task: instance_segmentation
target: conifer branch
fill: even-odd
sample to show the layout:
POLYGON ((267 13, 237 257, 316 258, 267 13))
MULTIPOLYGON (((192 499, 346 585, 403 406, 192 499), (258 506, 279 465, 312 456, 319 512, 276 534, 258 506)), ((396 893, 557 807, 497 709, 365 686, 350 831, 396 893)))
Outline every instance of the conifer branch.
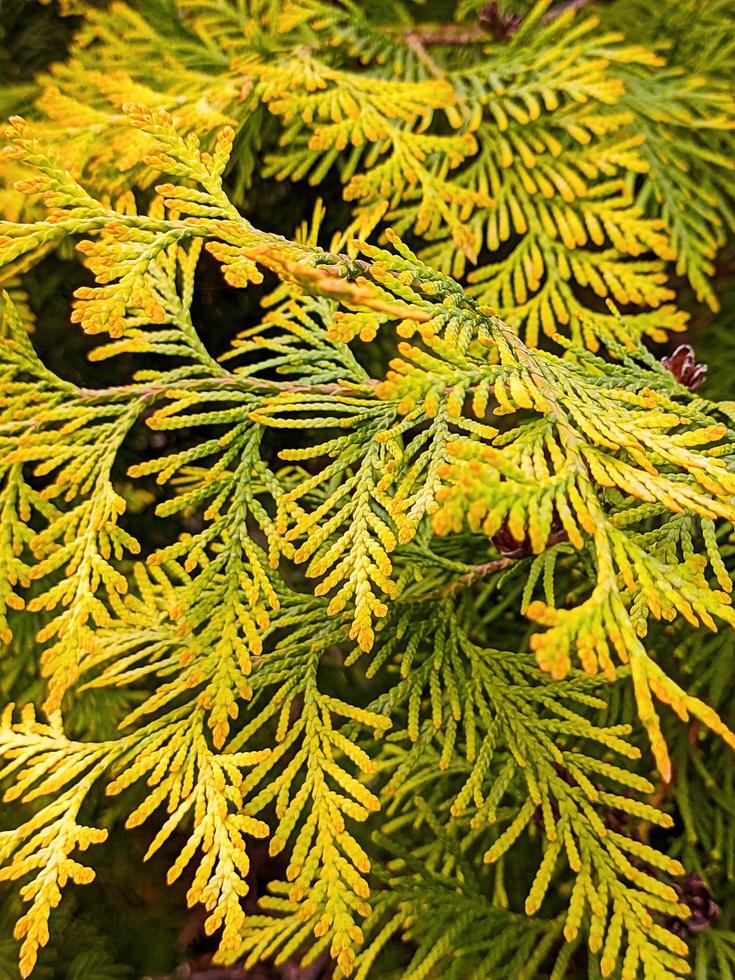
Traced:
MULTIPOLYGON (((311 231, 293 240, 259 230, 230 200, 223 181, 238 133, 212 109, 218 134, 200 144, 166 109, 125 104, 137 174, 164 174, 144 215, 131 199, 101 200, 44 145, 43 130, 14 118, 8 132, 13 162, 33 172, 20 187, 44 200, 40 220, 2 223, 0 275, 28 268, 65 239, 75 239, 95 282, 76 291, 72 320, 97 339, 92 360, 125 355, 141 366, 128 385, 80 387, 57 377, 40 359, 9 293, 3 297, 0 444, 0 640, 12 642, 18 621, 35 624, 48 724, 7 711, 0 732, 8 798, 39 806, 1 843, 4 878, 28 877, 20 972, 27 976, 48 936, 47 918, 66 880, 91 880, 70 855, 105 836, 76 819, 104 780, 130 827, 151 826, 149 855, 172 847, 171 882, 192 869, 187 902, 204 905, 222 963, 331 957, 337 976, 366 976, 399 929, 416 945, 408 977, 444 970, 531 976, 559 952, 551 976, 561 977, 583 935, 604 976, 671 978, 687 973, 686 946, 673 923, 686 920, 681 861, 619 825, 627 821, 672 826, 666 798, 653 805, 629 718, 604 717, 607 684, 633 699, 663 782, 672 781, 671 725, 659 717, 656 702, 697 721, 734 748, 731 713, 711 694, 670 675, 659 628, 735 626, 726 528, 735 520, 731 410, 694 394, 640 344, 640 334, 610 311, 571 342, 551 329, 568 311, 566 253, 550 232, 524 233, 502 270, 479 274, 469 291, 387 230, 387 248, 355 240, 346 252, 320 250, 311 231), (209 252, 235 290, 278 280, 266 312, 247 321, 219 361, 212 357, 191 313, 201 251, 209 252), (129 479, 156 487, 154 522, 172 537, 137 564, 118 469, 124 459, 129 479), (70 739, 75 699, 112 690, 130 695, 111 739, 70 739), (538 869, 528 875, 524 915, 504 909, 504 856, 532 838, 541 841, 538 869), (287 854, 286 871, 248 916, 249 838, 267 838, 271 855, 287 854), (513 330, 486 301, 496 289, 529 316, 513 330), (482 930, 477 908, 505 938, 493 951, 484 932, 468 950, 462 930, 482 930), (384 371, 368 355, 380 331, 397 350, 384 371), (496 628, 508 610, 532 623, 528 643, 521 620, 496 644, 496 628), (132 438, 142 421, 159 439, 160 456, 132 438), (556 882, 554 916, 528 926, 556 882), (540 324, 558 345, 548 352, 533 344, 540 324), (371 820, 382 810, 379 844, 370 838, 371 820)), ((352 143, 356 168, 368 143, 375 163, 348 178, 363 232, 387 217, 426 236, 437 258, 476 251, 477 241, 508 242, 508 199, 499 178, 495 218, 477 168, 448 179, 483 140, 482 161, 505 152, 485 120, 447 137, 429 131, 435 111, 461 126, 472 86, 495 92, 486 64, 450 66, 451 84, 387 83, 333 63, 319 41, 322 22, 347 31, 337 8, 315 1, 278 12, 279 24, 309 38, 275 61, 241 50, 260 97, 295 142, 311 134, 290 174, 352 143), (377 212, 387 186, 403 202, 377 212)), ((596 247, 594 263, 574 258, 577 281, 614 283, 608 292, 664 301, 658 264, 627 257, 668 249, 661 225, 632 206, 620 185, 586 196, 587 165, 610 173, 638 158, 609 114, 569 122, 582 146, 597 126, 603 143, 558 169, 536 168, 551 188, 549 211, 572 240, 583 224, 596 247)), ((562 16, 534 31, 547 7, 538 4, 528 21, 521 88, 492 101, 519 174, 534 172, 519 130, 576 99, 614 106, 624 97, 618 80, 600 73, 601 49, 644 72, 653 57, 562 16), (583 51, 545 76, 550 38, 583 51)), ((511 40, 498 79, 514 76, 520 45, 511 40)))

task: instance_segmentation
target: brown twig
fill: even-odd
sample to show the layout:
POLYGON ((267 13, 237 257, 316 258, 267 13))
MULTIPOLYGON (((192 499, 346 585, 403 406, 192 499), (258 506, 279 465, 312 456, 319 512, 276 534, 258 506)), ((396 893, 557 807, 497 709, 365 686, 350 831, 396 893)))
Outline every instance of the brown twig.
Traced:
POLYGON ((419 31, 409 31, 404 37, 405 43, 416 55, 418 59, 422 62, 432 75, 438 78, 444 78, 444 73, 437 63, 426 50, 419 31))
MULTIPOLYGON (((405 42, 434 74, 440 77, 444 74, 425 49, 432 46, 458 46, 482 43, 492 40, 492 32, 481 23, 466 25, 451 23, 443 23, 414 27, 403 36, 405 42)), ((569 12, 576 12, 588 4, 590 0, 567 0, 550 8, 542 18, 542 23, 548 23, 569 12)))
POLYGON ((452 582, 438 589, 413 597, 410 601, 422 601, 445 598, 452 595, 461 589, 466 588, 497 571, 501 571, 516 563, 517 559, 504 557, 492 561, 476 565, 452 582))
POLYGON ((343 384, 337 383, 313 384, 298 382, 282 382, 244 376, 236 373, 213 377, 208 376, 146 385, 139 388, 124 385, 98 389, 90 388, 78 388, 74 394, 80 399, 92 401, 96 400, 109 401, 117 399, 127 400, 132 393, 148 403, 169 391, 196 390, 200 388, 206 390, 218 385, 273 394, 284 393, 291 393, 323 395, 356 395, 361 387, 374 388, 379 384, 379 380, 370 378, 365 380, 360 384, 343 384))
POLYGON ((514 564, 517 559, 509 557, 504 557, 473 566, 470 570, 448 586, 443 590, 444 594, 450 594, 462 588, 467 587, 495 572, 500 571, 514 564))
POLYGON ((416 45, 420 45, 422 52, 426 46, 451 45, 468 45, 489 41, 490 37, 487 31, 479 24, 466 27, 452 23, 431 25, 424 27, 416 27, 403 36, 407 45, 416 51, 416 45))

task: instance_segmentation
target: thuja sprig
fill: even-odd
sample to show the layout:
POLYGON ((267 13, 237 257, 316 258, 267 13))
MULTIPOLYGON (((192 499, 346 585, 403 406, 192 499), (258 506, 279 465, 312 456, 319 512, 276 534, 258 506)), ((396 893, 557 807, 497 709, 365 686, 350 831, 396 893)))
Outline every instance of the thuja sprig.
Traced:
MULTIPOLYGON (((627 663, 638 708, 664 781, 672 773, 653 698, 699 719, 733 746, 735 738, 715 711, 669 678, 646 643, 651 618, 709 627, 735 622, 715 524, 735 519, 732 435, 725 413, 691 393, 619 328, 606 360, 569 344, 561 355, 533 349, 491 311, 389 234, 392 251, 358 243, 360 261, 258 230, 226 199, 221 180, 234 133, 223 129, 211 154, 179 135, 169 114, 132 104, 125 113, 151 142, 146 164, 167 174, 147 215, 97 201, 43 151, 26 122, 14 119, 8 132, 14 154, 40 175, 31 188, 45 195, 50 217, 35 224, 0 224, 0 267, 35 259, 53 235, 76 236, 97 284, 77 290, 74 319, 91 334, 109 334, 95 356, 147 353, 165 359, 115 388, 77 388, 47 371, 11 309, 3 358, 3 497, 14 529, 4 542, 3 631, 30 579, 52 577, 27 610, 52 612, 37 641, 54 643, 41 656, 56 739, 65 739, 60 715, 71 692, 152 682, 110 747, 76 746, 82 768, 90 759, 116 795, 145 780, 149 792, 129 810, 133 827, 165 811, 151 854, 184 822, 190 832, 170 876, 198 860, 188 901, 205 903, 210 930, 223 928, 222 961, 328 950, 344 976, 353 970, 371 910, 368 841, 359 829, 382 805, 380 777, 391 774, 392 791, 439 732, 442 750, 425 779, 435 783, 460 766, 464 778, 441 813, 460 821, 471 802, 489 863, 500 858, 541 811, 548 844, 526 904, 529 915, 540 908, 563 848, 575 877, 564 933, 571 943, 583 927, 608 976, 620 961, 626 979, 642 964, 657 978, 683 973, 682 942, 654 923, 651 913, 684 914, 671 886, 633 864, 625 852, 674 877, 680 866, 635 841, 608 837, 595 806, 612 801, 642 819, 671 822, 647 803, 600 793, 586 774, 592 770, 646 794, 649 782, 608 762, 586 761, 566 741, 582 740, 636 759, 628 725, 600 727, 562 703, 567 694, 589 711, 602 709, 578 672, 628 685, 618 666, 627 663), (128 563, 139 546, 123 527, 125 502, 114 486, 113 465, 134 424, 144 416, 151 430, 185 435, 175 449, 134 463, 130 473, 172 488, 156 509, 160 519, 194 511, 202 524, 147 557, 147 572, 128 563), (506 569, 508 535, 529 571, 523 587, 511 593, 519 610, 540 627, 529 643, 544 674, 529 670, 525 651, 489 653, 455 622, 451 602, 506 569), (272 274, 280 283, 272 310, 238 336, 224 359, 212 359, 190 316, 195 267, 202 246, 219 262, 228 283, 242 289, 272 274), (248 869, 245 836, 271 836, 271 853, 292 849, 286 876, 249 924, 241 911, 248 869), (368 708, 328 692, 319 670, 325 663, 350 672, 369 654, 368 680, 383 669, 390 689, 368 708), (398 333, 399 349, 383 377, 371 377, 353 353, 382 330, 398 333), (512 812, 499 816, 499 803, 524 770, 527 798, 513 797, 512 812), (585 588, 557 596, 557 585, 578 561, 585 588), (488 562, 442 556, 447 540, 469 559, 484 539, 488 562), (277 460, 263 447, 274 430, 282 437, 277 460), (435 623, 433 645, 416 623, 435 623), (20 488, 29 472, 42 490, 20 488)), ((5 718, 4 754, 32 765, 17 785, 28 802, 75 781, 76 770, 39 741, 36 723, 5 718)), ((48 840, 33 837, 27 849, 7 855, 10 878, 38 869, 48 840)), ((23 971, 44 939, 49 903, 31 913, 33 936, 23 971)), ((71 849, 81 838, 71 825, 63 831, 71 849)))
MULTIPOLYGON (((713 615, 732 622, 729 595, 708 586, 699 557, 672 566, 646 547, 645 538, 612 525, 604 495, 610 487, 631 499, 659 505, 670 515, 690 510, 706 519, 730 517, 733 479, 726 469, 728 430, 702 407, 692 407, 650 384, 642 366, 638 384, 631 391, 630 375, 616 379, 616 369, 585 356, 576 362, 534 351, 456 285, 417 260, 403 245, 395 256, 364 245, 370 265, 361 276, 348 275, 341 259, 258 232, 223 200, 218 178, 232 133, 224 132, 218 157, 199 156, 192 143, 178 141, 169 116, 132 106, 128 111, 134 125, 159 138, 163 150, 149 161, 199 184, 200 191, 165 183, 158 188, 175 219, 111 215, 65 179, 60 182, 68 207, 59 208, 54 165, 40 164, 58 220, 101 229, 96 244, 83 249, 107 285, 83 292, 78 301, 83 325, 90 305, 93 330, 121 323, 127 304, 140 302, 131 290, 156 256, 173 242, 201 238, 240 285, 268 269, 307 292, 340 303, 330 337, 344 341, 357 334, 368 338, 382 325, 399 319, 398 332, 408 336, 418 327, 425 352, 403 345, 408 359, 397 360, 373 397, 337 398, 334 421, 320 417, 319 425, 346 424, 375 447, 362 465, 388 466, 382 481, 371 477, 366 487, 366 523, 359 536, 321 547, 331 564, 312 563, 312 569, 335 567, 328 588, 365 561, 364 570, 348 580, 331 605, 335 613, 350 596, 356 604, 355 634, 366 650, 374 643, 370 620, 386 613, 374 590, 391 593, 389 553, 413 528, 384 492, 398 483, 401 465, 418 485, 423 467, 408 463, 404 425, 390 430, 386 410, 418 422, 422 413, 434 418, 442 401, 450 423, 469 432, 459 441, 442 443, 444 458, 423 512, 434 511, 434 528, 440 533, 459 527, 464 511, 492 537, 506 517, 515 538, 531 537, 533 552, 543 552, 556 513, 575 548, 591 547, 598 572, 598 584, 586 604, 567 611, 527 603, 530 615, 551 628, 534 641, 547 668, 560 677, 569 669, 571 651, 577 651, 586 670, 611 669, 608 640, 623 661, 631 660, 638 698, 663 773, 670 771, 649 692, 684 710, 692 710, 725 734, 718 720, 661 674, 637 637, 646 631, 643 610, 668 619, 678 614, 713 627, 713 615), (523 409, 538 413, 538 422, 499 435, 482 420, 491 391, 500 415, 523 409), (462 401, 472 388, 474 421, 464 415, 462 401), (387 509, 396 525, 398 538, 373 508, 387 509), (351 558, 342 557, 352 540, 351 558), (413 394, 418 384, 423 406, 413 394), (601 397, 604 413, 593 406, 601 397)), ((327 406, 324 397, 284 391, 248 409, 256 425, 280 426, 282 417, 307 419, 327 406)), ((316 525, 304 512, 290 529, 288 516, 280 519, 282 537, 291 542, 316 525)), ((22 123, 10 131, 16 148, 32 147, 29 164, 39 155, 22 123)), ((331 512, 337 501, 315 511, 316 521, 326 520, 327 535, 347 511, 331 512)), ((27 247, 18 229, 4 241, 10 257, 27 247)), ((295 514, 301 489, 282 495, 283 507, 295 514)), ((296 552, 296 561, 313 554, 314 545, 296 552)), ((176 398, 174 404, 192 404, 193 394, 176 398)), ((362 507, 360 493, 351 495, 352 506, 362 507)), ((180 424, 190 424, 196 416, 182 415, 180 424)), ((323 475, 336 473, 339 463, 328 466, 323 475)), ((318 485, 318 476, 307 481, 303 489, 318 485)), ((33 242, 38 232, 31 226, 27 236, 33 242)), ((347 436, 340 456, 356 436, 347 436)), ((660 375, 650 380, 662 388, 660 375)))
MULTIPOLYGON (((132 187, 147 188, 156 180, 154 139, 141 129, 131 134, 120 106, 134 100, 169 110, 181 134, 198 133, 211 151, 218 131, 229 124, 237 135, 228 180, 238 203, 247 200, 255 178, 316 186, 329 176, 342 186, 345 216, 335 236, 335 249, 389 227, 421 239, 421 256, 456 278, 466 276, 470 291, 520 327, 529 343, 561 331, 594 349, 618 321, 597 303, 597 296, 629 307, 625 331, 660 341, 687 324, 667 271, 686 276, 700 299, 716 310, 715 261, 733 227, 732 106, 729 57, 730 13, 726 3, 709 3, 706 17, 680 3, 668 16, 651 0, 619 0, 598 10, 585 3, 537 0, 521 12, 495 4, 448 2, 435 10, 401 6, 399 14, 378 3, 366 7, 355 0, 259 3, 242 9, 226 0, 200 0, 167 7, 119 3, 103 10, 87 7, 69 59, 38 80, 40 131, 70 171, 110 197, 132 187), (682 44, 680 25, 687 25, 692 43, 682 44)), ((18 213, 17 194, 0 203, 7 215, 18 213)))

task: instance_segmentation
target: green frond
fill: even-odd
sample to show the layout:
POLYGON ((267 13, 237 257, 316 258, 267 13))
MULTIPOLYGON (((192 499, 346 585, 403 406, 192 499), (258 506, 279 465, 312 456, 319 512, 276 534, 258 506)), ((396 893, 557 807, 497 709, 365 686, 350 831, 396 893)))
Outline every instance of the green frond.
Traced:
MULTIPOLYGON (((732 104, 725 71, 732 58, 726 4, 715 4, 706 22, 690 3, 665 18, 653 3, 622 0, 593 14, 553 8, 547 0, 522 6, 520 27, 501 40, 475 22, 434 25, 419 9, 372 3, 369 11, 354 3, 248 4, 199 0, 179 5, 115 3, 103 11, 88 10, 70 62, 56 65, 41 82, 37 107, 40 139, 58 150, 66 166, 106 194, 153 183, 149 134, 130 135, 119 109, 129 102, 169 111, 181 133, 196 131, 211 145, 218 128, 233 126, 235 143, 229 179, 236 199, 256 208, 248 193, 263 156, 265 177, 317 185, 332 175, 342 184, 346 208, 333 240, 334 251, 391 227, 416 239, 433 265, 456 277, 466 276, 474 294, 520 328, 531 345, 559 330, 593 347, 614 322, 597 298, 630 307, 629 330, 657 341, 685 328, 687 316, 677 305, 669 273, 687 276, 699 297, 714 308, 714 261, 733 229, 732 104), (683 53, 673 20, 698 25, 692 54, 683 53), (143 65, 159 65, 153 80, 143 65)), ((459 6, 456 14, 478 17, 484 10, 459 6)))
POLYGON ((694 965, 727 973, 732 959, 728 927, 688 948, 680 927, 690 913, 683 874, 735 868, 735 836, 729 830, 735 719, 725 696, 731 665, 735 438, 732 405, 702 399, 642 345, 684 325, 665 277, 672 261, 706 299, 709 268, 725 237, 703 231, 724 213, 726 154, 702 147, 730 131, 728 108, 663 69, 659 55, 586 17, 534 4, 507 38, 442 44, 442 34, 465 25, 411 21, 412 6, 272 2, 154 2, 146 11, 117 3, 82 26, 78 61, 53 69, 41 121, 11 120, 9 156, 33 205, 0 223, 0 277, 8 282, 74 243, 90 276, 75 290, 70 320, 88 333, 94 367, 113 357, 119 383, 95 386, 64 380, 7 291, 2 297, 0 372, 0 641, 33 675, 17 722, 9 706, 0 729, 5 800, 21 804, 0 834, 0 879, 21 880, 20 974, 30 974, 65 884, 90 882, 93 872, 72 855, 112 833, 139 829, 191 906, 202 905, 220 964, 332 960, 336 976, 561 978, 588 961, 590 976, 676 980, 694 965), (321 184, 334 172, 348 207, 292 208, 297 234, 285 238, 237 208, 253 154, 267 145, 271 175, 321 184), (662 146, 640 140, 654 89, 681 108, 669 124, 693 130, 677 151, 716 171, 678 227, 683 183, 661 194, 662 146), (253 840, 265 839, 284 865, 251 904, 253 840), (155 83, 126 62, 129 40, 165 66, 155 83), (85 704, 114 703, 107 729, 84 725, 85 704), (199 302, 213 268, 222 274, 221 310, 199 302), (705 728, 718 737, 704 762, 698 745, 705 728), (319 233, 335 235, 332 252, 317 246, 319 233), (674 844, 666 836, 677 818, 685 832, 674 844), (166 51, 161 25, 177 20, 166 51), (384 233, 385 247, 353 238, 384 233))

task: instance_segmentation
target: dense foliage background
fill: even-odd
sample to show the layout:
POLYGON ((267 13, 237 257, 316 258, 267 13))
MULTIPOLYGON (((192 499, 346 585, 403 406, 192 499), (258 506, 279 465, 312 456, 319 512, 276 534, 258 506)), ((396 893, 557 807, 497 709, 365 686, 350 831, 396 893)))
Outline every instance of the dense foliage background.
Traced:
MULTIPOLYGON (((62 156, 93 191, 112 201, 134 186, 144 201, 156 177, 134 159, 133 137, 119 126, 121 102, 154 102, 207 142, 228 121, 238 130, 223 186, 255 227, 345 251, 351 235, 377 242, 390 226, 431 265, 467 284, 472 296, 496 309, 532 346, 555 351, 555 330, 596 350, 605 331, 619 331, 616 308, 656 360, 689 343, 708 368, 703 397, 735 401, 735 144, 735 16, 730 2, 628 0, 546 5, 442 0, 360 3, 222 0, 218 2, 58 3, 0 0, 0 114, 38 119, 38 137, 62 156), (321 80, 336 102, 319 103, 284 58, 295 51, 316 80, 319 56, 333 60, 321 80), (402 150, 373 152, 370 125, 394 126, 406 143, 402 150), (367 121, 364 141, 349 129, 357 113, 339 104, 340 95, 384 111, 367 121), (468 102, 455 107, 437 77, 451 69, 468 102), (253 50, 263 59, 256 88, 244 83, 253 50), (476 106, 483 123, 468 129, 452 117, 476 106), (575 30, 591 13, 597 18, 587 34, 575 30), (584 180, 595 188, 577 212, 584 180), (562 119, 544 124, 561 100, 562 119), (401 81, 424 89, 398 92, 401 81)), ((85 980, 151 976, 217 980, 327 980, 335 965, 326 953, 302 968, 295 953, 280 965, 212 966, 217 937, 205 935, 202 907, 187 909, 185 880, 166 886, 166 870, 186 836, 175 837, 140 871, 152 834, 146 827, 123 830, 117 803, 100 795, 90 806, 111 835, 95 860, 96 881, 70 892, 53 916, 51 941, 41 952, 34 977, 85 980)), ((437 889, 436 909, 388 939, 371 977, 508 976, 508 958, 485 967, 488 946, 526 952, 513 977, 598 977, 599 962, 577 943, 563 961, 556 958, 571 885, 560 880, 538 931, 521 909, 541 854, 540 833, 507 854, 498 874, 481 871, 472 887, 489 901, 484 921, 462 918, 452 903, 452 876, 466 874, 440 804, 432 811, 433 781, 413 774, 416 811, 387 810, 378 878, 396 859, 411 871, 405 893, 437 889), (456 922, 464 925, 480 951, 449 969, 456 922)), ((731 748, 667 711, 662 721, 674 764, 671 783, 659 778, 647 799, 671 817, 667 828, 609 806, 608 826, 660 849, 690 872, 676 886, 692 917, 662 924, 691 941, 697 978, 735 976, 735 792, 731 748)), ((45 365, 75 384, 100 388, 126 383, 132 371, 158 364, 150 353, 88 361, 99 340, 68 322, 75 289, 93 281, 67 241, 4 279, 45 365)), ((706 636, 679 624, 653 623, 647 643, 683 686, 735 725, 731 696, 735 643, 731 628, 706 636)), ((204 526, 196 512, 155 517, 153 506, 163 495, 153 473, 133 482, 126 473, 130 463, 187 447, 188 430, 152 431, 139 424, 116 465, 115 486, 128 503, 127 528, 152 552, 204 526)), ((460 569, 469 539, 485 561, 522 558, 518 575, 466 581, 468 600, 500 649, 527 650, 529 622, 516 611, 528 558, 507 528, 488 547, 469 535, 440 553, 449 568, 460 569)), ((224 354, 238 330, 256 321, 276 279, 240 290, 225 281, 214 257, 204 253, 197 267, 192 319, 213 358, 224 354)), ((148 694, 143 683, 131 693, 103 687, 69 699, 65 721, 72 738, 97 740, 114 736, 120 719, 148 694)), ((36 641, 21 620, 0 665, 3 702, 42 702, 36 641)), ((340 650, 324 667, 334 696, 371 704, 383 691, 369 674, 346 675, 340 650)), ((286 861, 254 843, 245 910, 253 914, 269 882, 284 877, 286 861)), ((0 942, 0 978, 17 977, 17 944, 11 932, 22 906, 14 888, 3 885, 0 942)), ((14 190, 16 160, 0 163, 0 218, 34 221, 38 204, 14 190)), ((397 342, 383 331, 359 348, 358 358, 372 376, 383 377, 397 342)), ((638 723, 630 686, 612 687, 605 724, 638 723)), ((586 569, 570 564, 559 594, 580 594, 586 569)), ((732 527, 718 531, 727 577, 735 568, 732 527)), ((631 740, 644 751, 639 774, 653 775, 645 733, 639 724, 631 740)), ((288 440, 273 428, 266 435, 267 458, 274 460, 288 440)), ((4 828, 18 825, 17 803, 0 815, 4 828)))

